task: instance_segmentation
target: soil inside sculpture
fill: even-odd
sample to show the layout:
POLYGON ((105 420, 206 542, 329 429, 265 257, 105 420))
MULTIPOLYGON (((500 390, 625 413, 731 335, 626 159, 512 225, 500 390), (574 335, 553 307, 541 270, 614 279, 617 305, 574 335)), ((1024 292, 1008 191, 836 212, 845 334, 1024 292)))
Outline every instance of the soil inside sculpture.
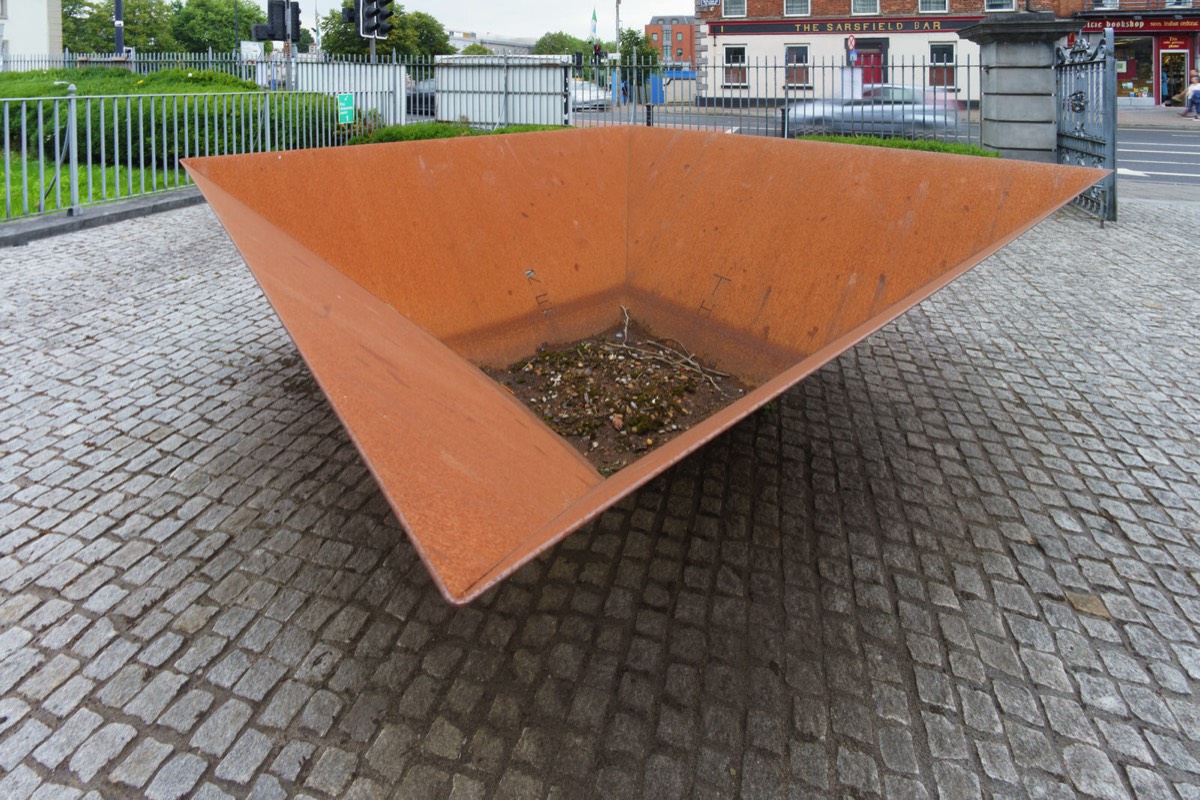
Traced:
POLYGON ((597 336, 553 349, 542 349, 533 357, 500 369, 485 369, 487 373, 543 419, 548 426, 571 443, 603 475, 610 475, 695 425, 753 388, 701 362, 678 341, 653 338, 626 316, 620 324, 597 336))

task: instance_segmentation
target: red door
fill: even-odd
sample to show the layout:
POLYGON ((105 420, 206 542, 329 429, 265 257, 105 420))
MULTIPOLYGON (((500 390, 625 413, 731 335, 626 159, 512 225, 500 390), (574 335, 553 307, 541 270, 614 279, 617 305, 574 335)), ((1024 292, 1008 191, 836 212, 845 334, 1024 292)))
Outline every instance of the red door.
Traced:
POLYGON ((858 64, 862 70, 862 81, 863 85, 883 83, 883 62, 881 50, 859 50, 858 64))

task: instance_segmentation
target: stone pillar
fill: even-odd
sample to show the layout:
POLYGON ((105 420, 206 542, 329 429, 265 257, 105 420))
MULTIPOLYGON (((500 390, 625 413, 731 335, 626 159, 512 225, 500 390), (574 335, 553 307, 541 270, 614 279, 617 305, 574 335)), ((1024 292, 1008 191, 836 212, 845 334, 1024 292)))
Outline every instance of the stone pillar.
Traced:
POLYGON ((1003 157, 1052 163, 1056 163, 1057 130, 1056 109, 1055 45, 1065 35, 1081 31, 1082 22, 1058 19, 1051 12, 1019 12, 993 15, 986 20, 959 31, 959 37, 980 44, 983 73, 981 89, 981 139, 983 146, 999 151, 1003 157))

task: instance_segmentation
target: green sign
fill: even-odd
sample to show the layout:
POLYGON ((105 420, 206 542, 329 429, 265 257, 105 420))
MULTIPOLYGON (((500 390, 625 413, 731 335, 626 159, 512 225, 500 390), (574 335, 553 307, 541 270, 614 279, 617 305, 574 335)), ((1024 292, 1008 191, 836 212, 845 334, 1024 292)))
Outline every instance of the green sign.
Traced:
POLYGON ((354 105, 353 94, 338 94, 337 104, 338 110, 338 124, 351 124, 354 120, 354 105))

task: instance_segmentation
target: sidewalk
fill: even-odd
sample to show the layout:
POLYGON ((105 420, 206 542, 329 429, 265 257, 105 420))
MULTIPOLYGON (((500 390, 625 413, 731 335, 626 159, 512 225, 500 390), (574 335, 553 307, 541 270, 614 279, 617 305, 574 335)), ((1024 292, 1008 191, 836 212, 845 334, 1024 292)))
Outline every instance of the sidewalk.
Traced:
POLYGON ((738 798, 919 797, 1200 798, 1200 395, 1195 391, 1200 280, 1190 232, 1200 226, 1200 205, 1133 201, 1105 228, 1069 210, 1055 215, 520 571, 474 606, 447 607, 241 259, 205 205, 53 237, 0 253, 0 648, 0 796, 199 798, 738 798))
POLYGON ((1117 112, 1118 128, 1166 129, 1193 130, 1200 134, 1200 122, 1196 122, 1189 118, 1180 117, 1183 107, 1171 107, 1155 106, 1145 108, 1119 107, 1117 112))

